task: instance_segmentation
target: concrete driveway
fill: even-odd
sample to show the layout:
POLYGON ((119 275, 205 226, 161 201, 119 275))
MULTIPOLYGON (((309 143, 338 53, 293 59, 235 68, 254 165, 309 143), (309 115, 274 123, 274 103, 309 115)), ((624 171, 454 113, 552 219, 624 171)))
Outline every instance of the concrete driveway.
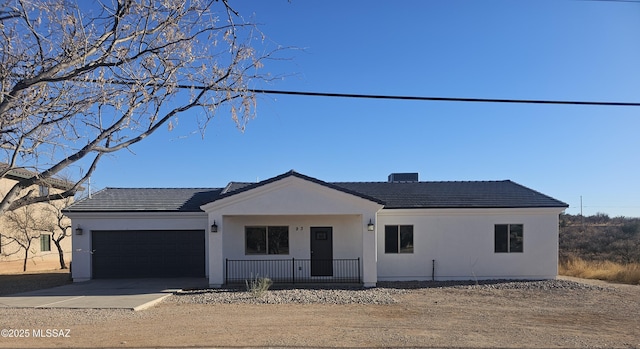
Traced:
POLYGON ((141 310, 155 305, 178 290, 190 288, 202 288, 207 287, 207 280, 203 278, 180 278, 176 279, 126 279, 104 280, 93 280, 46 289, 4 296, 0 297, 0 307, 21 308, 60 308, 79 309, 83 308, 98 309, 124 309, 141 310))

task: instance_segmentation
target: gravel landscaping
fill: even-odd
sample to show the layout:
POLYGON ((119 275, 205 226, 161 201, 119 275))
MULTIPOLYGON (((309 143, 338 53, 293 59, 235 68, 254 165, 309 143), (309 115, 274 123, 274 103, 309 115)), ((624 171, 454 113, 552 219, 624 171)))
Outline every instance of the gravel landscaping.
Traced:
POLYGON ((236 289, 215 289, 188 291, 179 292, 164 301, 168 302, 198 304, 344 304, 392 304, 398 302, 393 296, 406 292, 400 289, 380 288, 363 289, 359 288, 339 288, 335 289, 317 288, 307 288, 301 289, 293 288, 291 289, 281 289, 269 290, 260 296, 255 296, 246 290, 236 289))
POLYGON ((334 288, 320 287, 280 289, 268 290, 260 296, 255 296, 244 289, 217 289, 189 290, 178 292, 164 301, 166 302, 189 304, 336 304, 340 305, 349 304, 393 304, 398 302, 397 296, 408 292, 413 289, 427 289, 431 288, 444 289, 449 288, 475 290, 585 290, 614 291, 615 288, 592 285, 564 280, 520 281, 492 280, 491 281, 467 282, 394 282, 380 283, 378 287, 366 289, 354 287, 341 288, 339 285, 334 288))
POLYGON ((256 297, 242 289, 208 289, 183 291, 169 297, 159 304, 145 311, 73 309, 20 309, 0 308, 0 328, 32 330, 54 328, 69 330, 69 338, 0 338, 0 348, 87 347, 329 347, 408 347, 469 348, 519 347, 528 348, 640 348, 640 286, 608 284, 601 282, 568 278, 556 280, 536 281, 424 282, 380 283, 379 287, 370 289, 342 287, 332 288, 273 288, 256 297))

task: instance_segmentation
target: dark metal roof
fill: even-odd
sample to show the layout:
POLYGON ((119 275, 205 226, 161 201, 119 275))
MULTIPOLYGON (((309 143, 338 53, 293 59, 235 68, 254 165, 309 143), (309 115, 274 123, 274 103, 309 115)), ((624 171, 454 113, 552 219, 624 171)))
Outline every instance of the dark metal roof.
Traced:
POLYGON ((142 212, 146 211, 161 212, 202 212, 200 206, 215 200, 220 194, 222 188, 106 188, 93 194, 91 198, 87 198, 77 201, 66 209, 65 212, 142 212))
POLYGON ((385 208, 389 209, 410 208, 514 208, 537 207, 569 207, 565 203, 508 180, 502 181, 475 181, 425 182, 359 182, 333 183, 337 186, 364 193, 377 198, 385 202, 385 208))
POLYGON ((250 185, 251 185, 255 183, 239 182, 231 182, 222 190, 221 194, 225 194, 241 189, 250 185))
POLYGON ((251 190, 288 177, 293 176, 381 204, 387 209, 414 208, 516 208, 569 207, 565 203, 511 181, 421 182, 349 182, 329 183, 292 171, 257 183, 232 182, 224 188, 107 188, 93 195, 91 199, 80 200, 69 207, 66 212, 137 212, 141 211, 160 212, 202 212, 199 206, 251 190))

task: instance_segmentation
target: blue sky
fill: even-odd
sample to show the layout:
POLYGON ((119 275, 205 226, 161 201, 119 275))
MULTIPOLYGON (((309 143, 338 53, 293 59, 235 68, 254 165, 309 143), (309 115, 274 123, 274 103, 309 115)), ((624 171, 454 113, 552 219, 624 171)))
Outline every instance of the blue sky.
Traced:
MULTIPOLYGON (((238 132, 228 114, 218 113, 202 139, 187 114, 180 117, 178 127, 171 131, 162 130, 126 151, 105 157, 92 179, 92 188, 117 187, 222 187, 230 181, 253 181, 266 179, 292 169, 325 181, 384 181, 391 172, 419 172, 421 181, 510 179, 568 203, 567 213, 578 214, 582 195, 584 215, 603 212, 613 216, 640 216, 640 107, 611 107, 379 100, 272 95, 258 97, 257 117, 249 122, 244 133, 238 132)), ((230 2, 247 19, 253 16, 272 43, 299 48, 282 53, 283 60, 267 63, 264 70, 285 78, 251 87, 282 90, 418 96, 640 102, 640 3, 560 0, 500 1, 355 1, 275 0, 230 2)))

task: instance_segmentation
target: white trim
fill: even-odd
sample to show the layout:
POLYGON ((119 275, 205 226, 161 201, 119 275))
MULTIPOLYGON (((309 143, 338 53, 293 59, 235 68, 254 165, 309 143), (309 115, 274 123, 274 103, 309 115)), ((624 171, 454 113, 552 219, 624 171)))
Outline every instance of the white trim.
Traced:
POLYGON ((495 214, 508 215, 530 215, 553 214, 559 214, 565 211, 565 208, 551 207, 553 208, 427 208, 405 209, 390 209, 384 208, 378 212, 378 216, 392 216, 396 217, 401 216, 414 216, 418 215, 423 216, 439 216, 443 215, 450 216, 484 216, 488 214, 495 215, 495 214))

